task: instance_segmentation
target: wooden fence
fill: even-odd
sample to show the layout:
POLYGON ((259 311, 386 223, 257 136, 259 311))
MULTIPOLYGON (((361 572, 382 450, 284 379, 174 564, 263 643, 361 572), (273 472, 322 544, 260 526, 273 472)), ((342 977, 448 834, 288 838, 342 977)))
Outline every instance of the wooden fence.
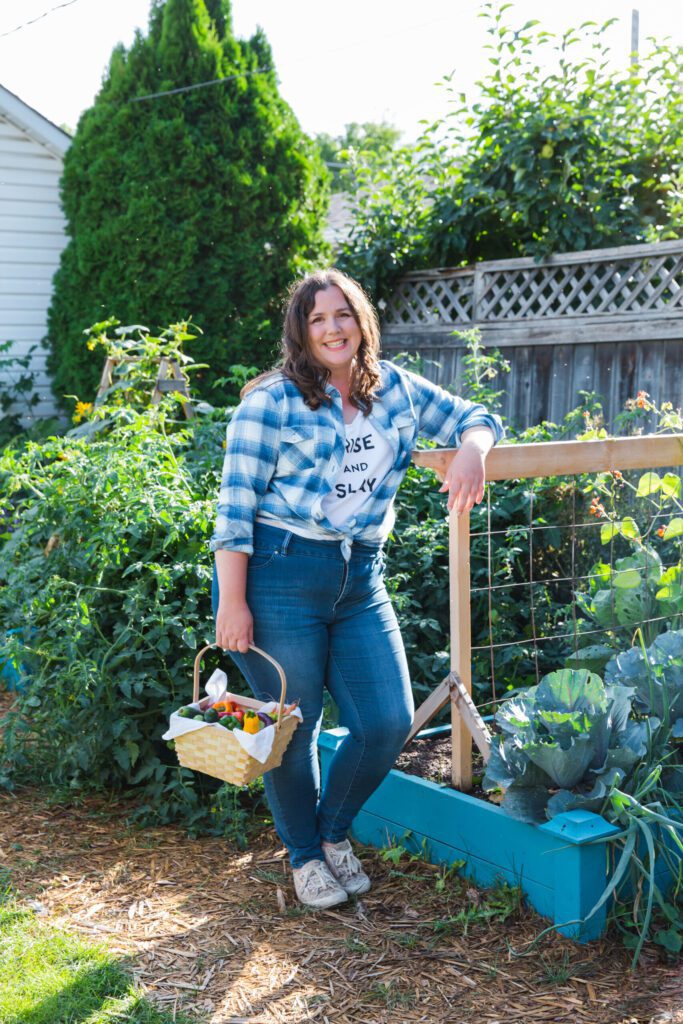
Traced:
MULTIPOLYGON (((471 663, 470 565, 470 513, 459 516, 451 512, 449 554, 451 672, 416 712, 411 738, 450 700, 452 720, 452 782, 455 787, 467 791, 472 787, 472 743, 473 733, 486 758, 486 736, 472 706, 472 714, 453 683, 462 684, 469 695, 472 688, 471 663)), ((519 478, 537 478, 557 475, 568 476, 617 470, 650 469, 683 465, 683 435, 677 434, 588 441, 555 442, 498 446, 491 451, 486 460, 486 481, 501 481, 519 478)), ((457 450, 451 449, 434 449, 412 453, 415 464, 434 469, 441 480, 457 450)))
POLYGON ((683 398, 683 239, 670 242, 561 254, 539 263, 530 258, 485 262, 461 269, 441 269, 413 272, 404 277, 382 312, 382 352, 390 359, 402 351, 421 357, 423 375, 445 386, 462 379, 464 343, 451 332, 479 327, 485 347, 499 347, 512 366, 500 381, 506 392, 502 412, 515 427, 526 427, 547 419, 557 422, 579 402, 579 391, 595 391, 601 395, 606 422, 612 427, 627 398, 644 389, 658 402, 669 401, 679 406, 683 398))

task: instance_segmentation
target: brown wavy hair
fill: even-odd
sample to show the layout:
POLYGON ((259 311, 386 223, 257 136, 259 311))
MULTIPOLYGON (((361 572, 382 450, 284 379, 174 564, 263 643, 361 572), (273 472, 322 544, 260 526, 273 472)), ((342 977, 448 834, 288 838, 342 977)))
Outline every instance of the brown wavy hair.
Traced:
POLYGON ((330 371, 316 362, 309 345, 308 336, 308 317, 313 309, 317 292, 335 286, 341 290, 361 331, 361 342, 352 370, 349 394, 349 401, 367 415, 372 410, 373 396, 381 380, 379 362, 380 334, 377 314, 370 300, 359 283, 335 268, 312 272, 292 285, 287 299, 281 348, 281 358, 273 369, 249 381, 241 391, 242 398, 260 383, 277 373, 281 373, 296 384, 309 408, 318 409, 322 403, 331 404, 331 397, 324 391, 330 377, 330 371))

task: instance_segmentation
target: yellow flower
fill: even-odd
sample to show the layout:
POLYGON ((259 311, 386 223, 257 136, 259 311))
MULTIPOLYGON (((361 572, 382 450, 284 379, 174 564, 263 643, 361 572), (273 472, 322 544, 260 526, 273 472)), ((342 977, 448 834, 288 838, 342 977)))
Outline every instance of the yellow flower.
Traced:
POLYGON ((75 410, 72 418, 74 423, 78 423, 93 410, 93 403, 84 402, 78 401, 76 404, 75 410))

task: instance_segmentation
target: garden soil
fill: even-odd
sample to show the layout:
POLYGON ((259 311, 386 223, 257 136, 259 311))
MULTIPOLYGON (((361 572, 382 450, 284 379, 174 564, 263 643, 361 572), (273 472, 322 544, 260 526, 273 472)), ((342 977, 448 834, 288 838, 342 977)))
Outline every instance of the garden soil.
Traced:
POLYGON ((679 965, 666 961, 659 950, 647 949, 635 974, 628 971, 629 955, 616 939, 579 947, 553 933, 532 949, 530 945, 545 923, 532 912, 504 895, 497 902, 458 877, 407 855, 394 864, 372 849, 359 850, 373 880, 373 889, 361 899, 329 912, 308 912, 296 903, 284 852, 271 830, 261 832, 245 852, 215 837, 192 840, 176 827, 136 830, 125 828, 127 805, 91 800, 69 807, 49 803, 43 790, 24 789, 0 796, 0 869, 11 886, 47 921, 75 931, 129 959, 140 989, 163 1008, 190 1011, 201 1024, 402 1024, 407 1021, 434 1024, 583 1024, 683 1024, 683 978, 679 965), (495 917, 510 903, 514 909, 503 923, 495 917))

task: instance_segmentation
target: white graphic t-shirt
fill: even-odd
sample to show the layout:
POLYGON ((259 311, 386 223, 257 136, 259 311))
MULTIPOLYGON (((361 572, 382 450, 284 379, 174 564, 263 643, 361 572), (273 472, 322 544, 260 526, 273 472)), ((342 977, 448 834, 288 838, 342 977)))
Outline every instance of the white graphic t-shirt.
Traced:
POLYGON ((332 490, 322 501, 323 512, 332 525, 339 528, 355 515, 390 470, 392 462, 392 452, 389 444, 360 410, 352 422, 345 424, 346 440, 344 458, 332 490))

